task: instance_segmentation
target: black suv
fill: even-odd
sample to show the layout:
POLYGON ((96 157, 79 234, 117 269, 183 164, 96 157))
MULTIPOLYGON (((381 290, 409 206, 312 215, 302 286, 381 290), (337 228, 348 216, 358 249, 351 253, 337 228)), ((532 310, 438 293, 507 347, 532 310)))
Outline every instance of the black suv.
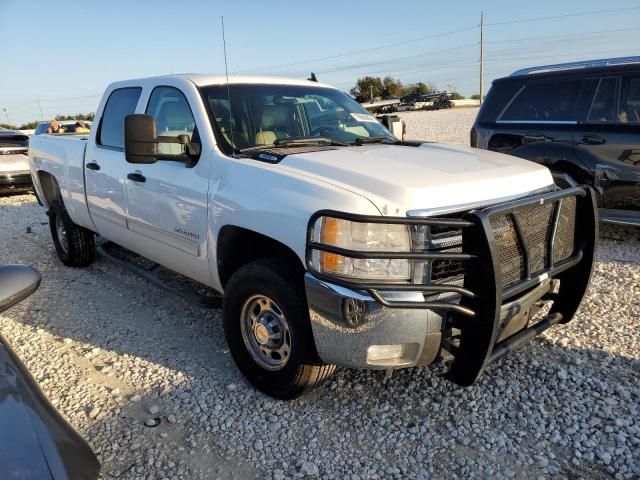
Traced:
POLYGON ((625 57, 528 68, 514 72, 511 76, 494 81, 471 131, 471 146, 506 153, 543 164, 552 170, 564 174, 562 182, 588 184, 597 190, 600 210, 600 221, 640 226, 640 57, 625 57))

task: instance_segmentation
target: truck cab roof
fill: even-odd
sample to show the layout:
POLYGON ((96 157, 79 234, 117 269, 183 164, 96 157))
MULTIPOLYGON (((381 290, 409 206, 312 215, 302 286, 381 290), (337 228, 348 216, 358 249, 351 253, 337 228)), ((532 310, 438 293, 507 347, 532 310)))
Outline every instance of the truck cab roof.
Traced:
POLYGON ((118 87, 134 84, 148 83, 155 84, 162 84, 162 81, 168 78, 179 79, 187 81, 199 87, 228 84, 262 84, 291 85, 312 86, 328 88, 336 88, 330 85, 307 80, 275 76, 251 75, 231 75, 227 76, 223 74, 212 74, 184 73, 182 74, 176 74, 152 77, 148 77, 130 80, 116 82, 111 86, 118 87))

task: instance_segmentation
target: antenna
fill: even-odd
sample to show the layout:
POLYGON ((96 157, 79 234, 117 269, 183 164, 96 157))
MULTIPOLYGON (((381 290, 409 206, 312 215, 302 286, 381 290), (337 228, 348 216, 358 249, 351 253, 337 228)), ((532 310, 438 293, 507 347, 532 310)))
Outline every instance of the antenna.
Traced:
POLYGON ((483 30, 484 28, 483 11, 481 11, 480 26, 480 68, 479 73, 480 77, 479 82, 479 94, 480 96, 479 103, 481 106, 483 102, 484 90, 484 34, 483 30))
POLYGON ((223 43, 224 57, 225 69, 226 81, 227 93, 227 97, 229 105, 229 111, 230 119, 229 117, 230 137, 230 141, 232 148, 232 155, 235 159, 235 150, 236 150, 233 138, 233 123, 232 119, 233 113, 232 109, 230 91, 228 70, 227 55, 225 33, 224 20, 224 16, 221 16, 222 35, 223 43))

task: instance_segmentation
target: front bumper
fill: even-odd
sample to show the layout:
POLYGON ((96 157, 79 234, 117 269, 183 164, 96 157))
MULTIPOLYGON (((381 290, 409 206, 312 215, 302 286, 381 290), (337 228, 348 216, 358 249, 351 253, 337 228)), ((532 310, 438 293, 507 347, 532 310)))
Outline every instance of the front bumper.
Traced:
POLYGON ((319 357, 329 363, 358 368, 397 368, 429 364, 439 356, 451 360, 448 378, 461 385, 472 385, 491 363, 553 325, 567 322, 573 317, 588 287, 594 259, 597 234, 597 212, 594 192, 589 187, 576 187, 542 194, 467 212, 455 218, 362 217, 334 212, 319 212, 310 221, 308 239, 314 239, 313 226, 318 216, 325 215, 360 221, 460 229, 462 241, 457 250, 415 251, 401 256, 416 262, 461 262, 465 263, 463 284, 431 281, 403 284, 368 284, 326 277, 313 268, 312 253, 317 250, 358 258, 399 258, 397 253, 374 252, 370 254, 342 249, 310 240, 307 249, 306 289, 314 338, 319 357), (520 264, 515 270, 513 260, 506 254, 509 246, 520 264), (572 212, 574 225, 570 229, 566 212, 572 212), (525 217, 533 211, 544 212, 544 216, 525 217), (536 229, 538 219, 544 228, 536 229), (549 311, 542 310, 544 300, 549 311))
POLYGON ((30 171, 20 171, 16 172, 0 172, 0 188, 8 189, 15 188, 30 188, 32 184, 32 180, 31 176, 30 171))
MULTIPOLYGON (((441 345, 442 316, 432 310, 390 308, 382 305, 366 292, 359 292, 320 280, 308 273, 304 276, 312 328, 316 348, 321 359, 328 363, 349 367, 374 369, 401 368, 429 364, 435 360, 441 345), (375 346, 401 345, 400 350, 393 356, 376 354, 375 346), (347 319, 345 310, 348 306, 359 308, 357 324, 347 319)), ((405 300, 421 301, 422 296, 419 292, 402 293, 405 300)))

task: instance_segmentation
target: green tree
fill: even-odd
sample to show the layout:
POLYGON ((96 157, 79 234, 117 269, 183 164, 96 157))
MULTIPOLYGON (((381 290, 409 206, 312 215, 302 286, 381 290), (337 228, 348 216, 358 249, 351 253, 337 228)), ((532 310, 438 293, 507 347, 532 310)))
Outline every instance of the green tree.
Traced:
POLYGON ((31 130, 36 128, 39 122, 37 121, 31 121, 33 122, 28 122, 23 124, 18 128, 21 130, 31 130))
POLYGON ((382 80, 383 86, 383 91, 382 96, 396 96, 398 97, 403 95, 403 86, 400 80, 395 79, 391 76, 387 76, 382 80))
POLYGON ((418 82, 415 86, 415 91, 422 94, 428 94, 434 92, 436 89, 435 85, 431 83, 427 84, 423 82, 418 82))
POLYGON ((357 80, 355 87, 350 90, 350 94, 359 102, 365 102, 370 100, 372 96, 377 97, 383 95, 384 87, 382 80, 378 77, 365 76, 357 80))
POLYGON ((454 100, 460 100, 466 98, 458 92, 457 91, 453 91, 452 93, 451 91, 451 99, 454 100))
POLYGON ((94 119, 95 115, 94 113, 88 113, 84 114, 82 113, 78 113, 74 115, 58 115, 54 118, 59 121, 70 120, 80 120, 91 121, 94 119))
POLYGON ((413 93, 419 93, 425 95, 436 91, 436 86, 432 83, 418 82, 414 84, 408 84, 404 86, 403 91, 403 95, 407 95, 413 93))
POLYGON ((473 100, 480 100, 480 94, 474 94, 469 97, 469 98, 473 100))
POLYGON ((13 125, 5 123, 0 123, 0 128, 8 129, 12 130, 16 130, 18 128, 14 125, 13 125))

